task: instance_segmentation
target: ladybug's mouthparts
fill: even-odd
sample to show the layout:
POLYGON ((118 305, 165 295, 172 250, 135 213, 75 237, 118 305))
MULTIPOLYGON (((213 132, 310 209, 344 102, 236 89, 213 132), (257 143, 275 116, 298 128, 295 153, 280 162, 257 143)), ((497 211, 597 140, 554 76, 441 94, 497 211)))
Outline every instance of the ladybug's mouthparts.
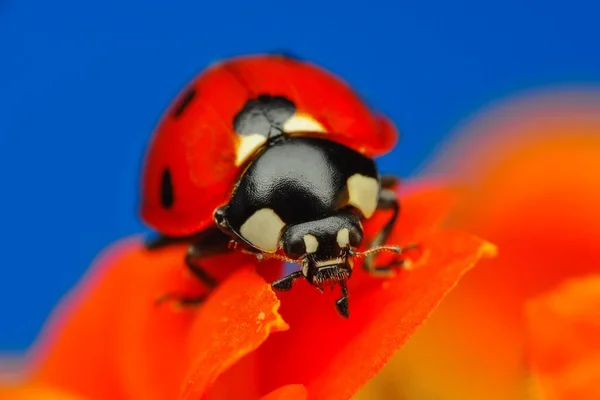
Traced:
POLYGON ((340 287, 342 295, 336 302, 336 307, 341 315, 345 318, 349 317, 347 282, 351 275, 352 271, 352 261, 347 257, 333 258, 335 259, 317 261, 306 258, 302 260, 302 269, 292 273, 272 283, 271 286, 274 290, 283 291, 287 291, 291 289, 294 281, 302 277, 322 292, 324 287, 328 286, 332 289, 336 286, 340 287))
POLYGON ((341 315, 345 318, 349 317, 347 282, 350 277, 352 272, 352 268, 351 264, 347 258, 342 258, 338 259, 335 259, 336 263, 331 264, 334 260, 314 264, 312 269, 309 269, 309 274, 306 279, 321 291, 323 291, 323 287, 329 286, 330 289, 334 289, 338 284, 341 289, 342 295, 343 296, 336 301, 336 307, 341 315))
POLYGON ((321 267, 317 267, 313 273, 310 280, 312 284, 319 287, 328 286, 332 287, 341 282, 346 282, 349 278, 351 274, 351 270, 347 266, 343 264, 336 264, 321 267))

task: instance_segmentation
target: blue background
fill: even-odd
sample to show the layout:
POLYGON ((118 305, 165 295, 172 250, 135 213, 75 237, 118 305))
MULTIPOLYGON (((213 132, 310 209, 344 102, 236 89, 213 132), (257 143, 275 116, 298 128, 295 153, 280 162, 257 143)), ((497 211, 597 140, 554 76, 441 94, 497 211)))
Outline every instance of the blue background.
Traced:
POLYGON ((148 137, 164 108, 186 81, 207 64, 225 56, 282 49, 318 63, 340 74, 376 107, 388 113, 403 130, 403 139, 396 151, 380 160, 383 170, 409 176, 433 150, 435 145, 457 124, 491 102, 525 90, 559 84, 592 83, 600 81, 598 3, 505 0, 501 2, 465 1, 396 2, 300 1, 105 1, 101 2, 0 0, 0 279, 0 351, 26 350, 56 302, 78 279, 101 248, 122 237, 145 229, 136 216, 138 170, 148 137))

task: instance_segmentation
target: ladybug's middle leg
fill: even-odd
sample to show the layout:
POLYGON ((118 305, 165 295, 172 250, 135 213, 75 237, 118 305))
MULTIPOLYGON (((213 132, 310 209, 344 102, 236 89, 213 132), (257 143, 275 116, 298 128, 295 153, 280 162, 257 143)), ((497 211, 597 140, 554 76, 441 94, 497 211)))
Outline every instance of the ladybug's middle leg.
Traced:
MULTIPOLYGON (((185 258, 185 264, 191 273, 208 287, 211 291, 218 285, 218 281, 205 270, 201 264, 201 260, 208 257, 225 253, 230 250, 229 245, 231 238, 217 228, 210 228, 193 236, 192 241, 185 258)), ((183 296, 175 294, 167 294, 159 299, 160 302, 167 300, 175 300, 181 305, 194 305, 202 302, 206 299, 206 294, 195 296, 183 296)))
MULTIPOLYGON (((372 241, 369 247, 372 248, 385 245, 386 242, 390 235, 392 230, 396 223, 400 212, 400 204, 396 194, 395 188, 399 181, 397 177, 389 175, 381 177, 382 189, 377 207, 378 210, 392 210, 392 214, 387 222, 372 241)), ((393 268, 403 266, 406 260, 396 260, 386 265, 378 266, 374 265, 374 259, 377 253, 373 253, 366 256, 363 265, 366 270, 373 275, 386 276, 392 274, 393 268)))
POLYGON ((382 189, 387 189, 394 190, 400 183, 400 178, 394 175, 382 175, 380 179, 382 189))
POLYGON ((217 228, 210 228, 203 232, 202 236, 196 239, 189 248, 185 258, 186 265, 190 271, 195 276, 212 289, 216 287, 218 283, 213 277, 204 270, 200 263, 203 258, 222 254, 230 251, 229 245, 231 238, 217 228))

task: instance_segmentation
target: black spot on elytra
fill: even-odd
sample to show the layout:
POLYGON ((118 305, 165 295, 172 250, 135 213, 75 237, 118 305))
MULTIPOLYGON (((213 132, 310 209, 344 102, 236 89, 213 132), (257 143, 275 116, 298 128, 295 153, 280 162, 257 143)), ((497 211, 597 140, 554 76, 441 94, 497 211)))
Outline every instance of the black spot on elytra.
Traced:
POLYGON ((169 169, 165 168, 162 175, 160 193, 162 206, 166 209, 170 209, 174 202, 174 195, 172 177, 169 169))
POLYGON ((173 117, 176 118, 180 117, 183 113, 187 107, 192 101, 195 97, 197 92, 195 88, 191 88, 180 98, 179 102, 175 108, 173 112, 173 117))
POLYGON ((261 134, 268 137, 276 136, 283 133, 283 127, 286 121, 293 116, 296 111, 296 106, 292 101, 282 96, 272 96, 268 94, 260 94, 255 99, 251 99, 246 102, 244 106, 235 116, 233 122, 234 131, 241 135, 256 134, 261 134))

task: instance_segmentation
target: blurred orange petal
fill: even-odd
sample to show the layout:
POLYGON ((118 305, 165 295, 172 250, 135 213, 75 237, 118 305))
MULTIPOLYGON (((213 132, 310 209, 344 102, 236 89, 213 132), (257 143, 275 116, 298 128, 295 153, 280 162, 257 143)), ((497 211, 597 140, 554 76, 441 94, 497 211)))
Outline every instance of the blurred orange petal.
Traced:
POLYGON ((537 382, 537 388, 546 400, 569 400, 600 399, 600 320, 598 310, 600 310, 600 274, 590 277, 575 279, 563 284, 555 290, 531 300, 527 305, 526 312, 529 341, 529 364, 537 382))
POLYGON ((565 91, 537 94, 510 101, 473 119, 467 127, 461 128, 461 135, 451 139, 439 159, 425 172, 429 175, 470 187, 459 207, 452 213, 449 226, 462 228, 498 245, 500 255, 483 268, 477 268, 466 276, 421 329, 412 337, 396 360, 392 360, 380 384, 400 386, 407 400, 425 397, 455 399, 521 399, 526 397, 528 370, 524 353, 526 333, 522 318, 523 305, 530 298, 551 289, 565 279, 599 270, 600 250, 597 241, 600 229, 600 92, 565 91))

